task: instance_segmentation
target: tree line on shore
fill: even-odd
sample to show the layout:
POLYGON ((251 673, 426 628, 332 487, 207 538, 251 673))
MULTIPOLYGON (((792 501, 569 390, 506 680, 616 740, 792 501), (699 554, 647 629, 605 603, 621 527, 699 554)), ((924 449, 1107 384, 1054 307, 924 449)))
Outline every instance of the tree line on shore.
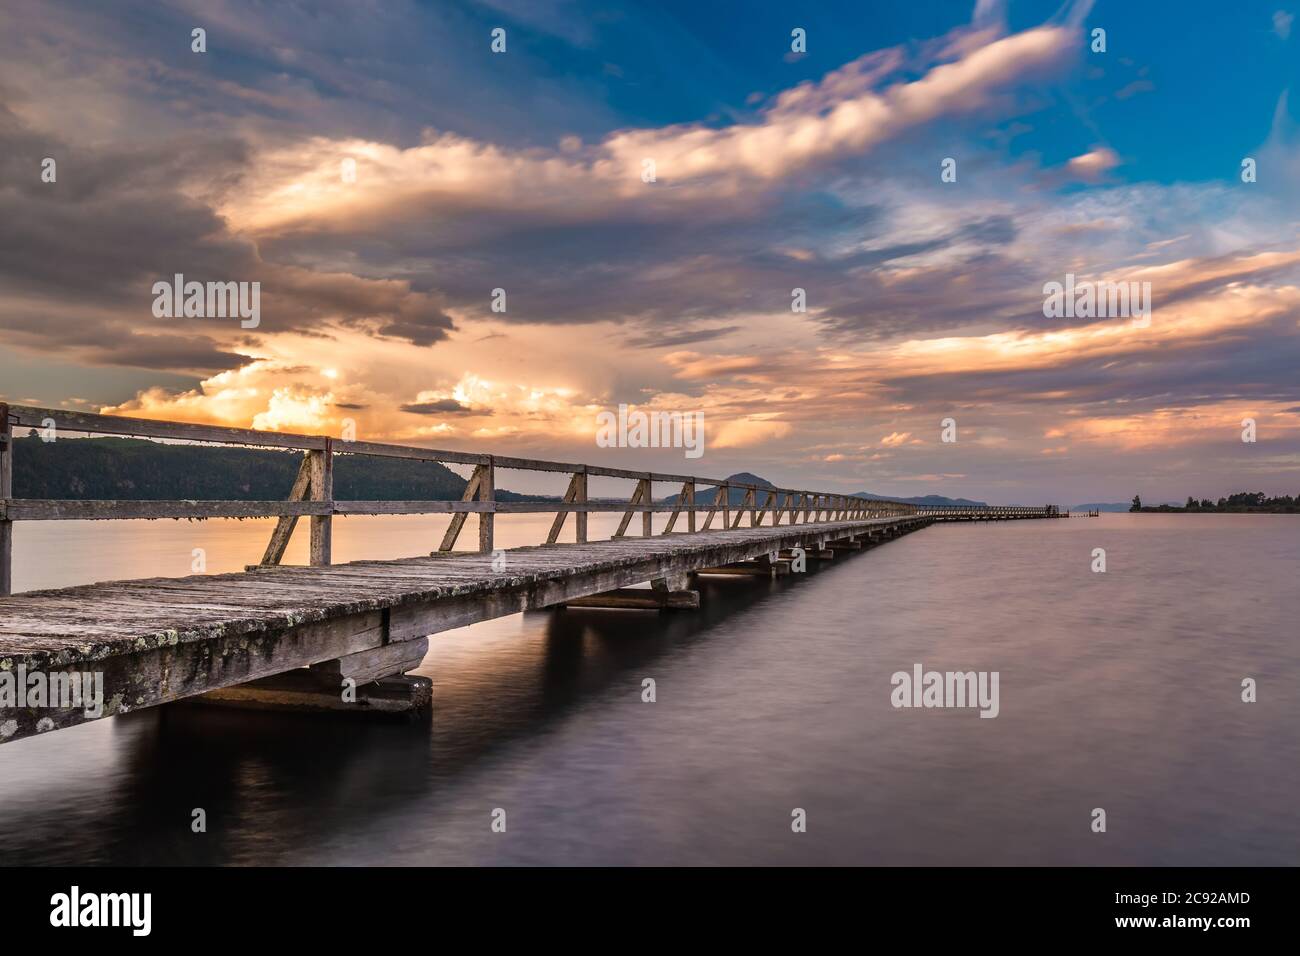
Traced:
MULTIPOLYGON (((301 451, 171 444, 131 438, 63 438, 47 443, 34 432, 14 440, 14 497, 35 499, 200 500, 277 500, 287 497, 302 460, 301 451)), ((460 499, 467 480, 438 462, 346 455, 336 455, 333 485, 336 500, 431 500, 460 499)), ((497 500, 533 500, 537 497, 497 489, 497 500)))
POLYGON ((1139 495, 1134 496, 1130 512, 1150 512, 1173 513, 1195 512, 1208 513, 1300 513, 1300 495, 1270 497, 1261 492, 1239 492, 1213 501, 1207 498, 1199 499, 1189 496, 1183 506, 1164 504, 1156 506, 1144 506, 1139 495))

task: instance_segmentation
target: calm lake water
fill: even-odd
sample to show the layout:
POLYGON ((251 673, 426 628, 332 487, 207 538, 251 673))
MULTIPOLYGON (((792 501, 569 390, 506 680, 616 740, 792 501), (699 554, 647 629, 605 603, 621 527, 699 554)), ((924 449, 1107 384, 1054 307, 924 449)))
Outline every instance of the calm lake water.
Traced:
MULTIPOLYGON (((1100 518, 930 527, 874 550, 776 581, 706 578, 700 613, 576 611, 519 615, 436 636, 420 671, 435 682, 432 718, 410 724, 228 712, 198 707, 158 708, 0 747, 0 864, 1296 864, 1300 857, 1300 519, 1294 516, 1107 515, 1100 518), (975 710, 893 709, 890 677, 917 662, 929 669, 1000 672, 1000 716, 981 720, 975 710), (1258 681, 1258 703, 1240 701, 1244 677, 1258 681), (1107 833, 1091 833, 1091 811, 1107 810, 1107 833), (208 833, 191 833, 192 809, 207 813, 208 833), (791 832, 792 808, 807 812, 807 833, 791 832), (642 703, 642 679, 656 681, 657 703, 642 703), (493 809, 506 810, 507 832, 490 831, 493 809), (1107 573, 1089 570, 1097 547, 1106 549, 1107 573)), ((15 588, 59 586, 112 578, 188 574, 193 548, 205 548, 210 572, 258 561, 271 527, 266 521, 187 522, 20 523, 15 588)), ((414 518, 349 518, 335 522, 335 560, 407 556, 435 547, 445 520, 414 518)), ((536 543, 550 519, 525 516, 498 519, 499 545, 536 543)), ((296 540, 287 561, 301 564, 305 542, 296 540)))

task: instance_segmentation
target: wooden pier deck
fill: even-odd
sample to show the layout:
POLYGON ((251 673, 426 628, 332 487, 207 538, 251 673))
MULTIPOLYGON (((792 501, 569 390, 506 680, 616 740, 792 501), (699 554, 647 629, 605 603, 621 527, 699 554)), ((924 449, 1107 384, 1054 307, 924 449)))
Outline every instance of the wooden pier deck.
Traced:
POLYGON ((388 680, 400 682, 424 657, 431 634, 522 611, 580 603, 626 608, 640 602, 629 586, 650 583, 642 607, 698 607, 698 595, 688 590, 693 575, 704 573, 774 574, 788 572, 797 548, 810 560, 830 560, 937 522, 1059 517, 1055 507, 919 508, 908 504, 691 477, 377 444, 334 446, 333 439, 99 416, 0 404, 0 691, 36 674, 49 688, 79 686, 89 674, 102 681, 102 709, 55 705, 52 700, 7 707, 0 693, 0 743, 138 709, 196 697, 248 703, 261 694, 287 706, 315 697, 335 709, 401 706, 387 690, 349 702, 339 688, 388 680), (283 502, 103 501, 26 501, 12 498, 12 427, 42 421, 80 432, 142 435, 164 439, 304 449, 299 478, 283 502), (200 518, 264 515, 280 517, 261 563, 239 573, 118 581, 8 595, 13 520, 200 518), (335 453, 400 457, 474 465, 462 500, 421 502, 334 501, 331 464, 335 453), (330 560, 330 520, 336 514, 451 513, 451 524, 437 549, 426 556, 335 565, 330 560), (562 501, 496 502, 493 476, 497 467, 572 473, 562 501), (493 548, 493 516, 500 513, 555 512, 546 544, 505 550, 493 548), (279 564, 299 516, 311 518, 311 566, 291 567, 279 564), (636 487, 627 503, 589 501, 586 484, 591 475, 634 480, 636 487), (588 513, 623 512, 612 540, 587 541, 588 513), (468 514, 478 514, 478 551, 453 551, 468 514), (575 543, 557 543, 568 513, 575 515, 575 543), (655 501, 653 483, 681 484, 676 496, 655 501), (669 514, 666 528, 654 534, 650 520, 655 512, 669 514), (712 502, 696 504, 700 484, 716 488, 712 502), (634 515, 641 514, 641 536, 627 534, 634 515))
MULTIPOLYGON (((494 554, 465 553, 315 567, 273 567, 240 573, 121 581, 20 594, 0 599, 0 669, 43 673, 103 671, 107 716, 173 701, 324 662, 369 654, 382 669, 384 659, 419 662, 431 634, 524 610, 543 608, 648 581, 663 581, 681 591, 693 572, 762 558, 786 549, 821 550, 828 542, 875 534, 892 536, 930 523, 928 518, 909 516, 798 526, 767 527, 519 548, 494 554)), ((81 710, 22 711, 5 740, 33 734, 42 718, 47 730, 83 722, 81 710)))

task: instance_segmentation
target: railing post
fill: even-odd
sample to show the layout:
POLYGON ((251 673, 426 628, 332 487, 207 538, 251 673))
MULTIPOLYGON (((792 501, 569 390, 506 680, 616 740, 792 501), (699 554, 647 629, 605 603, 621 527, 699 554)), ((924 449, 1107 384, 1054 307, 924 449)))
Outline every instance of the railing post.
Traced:
MULTIPOLYGON (((645 510, 642 514, 642 536, 647 537, 652 536, 652 532, 653 512, 645 510)), ((642 496, 642 505, 653 505, 652 481, 648 476, 644 481, 644 492, 642 496)))
MULTIPOLYGON (((479 515, 479 552, 484 553, 491 553, 494 549, 494 511, 481 511, 479 515)), ((479 486, 479 501, 488 502, 495 506, 495 492, 494 459, 489 455, 484 466, 479 486)))
POLYGON ((324 450, 308 452, 311 465, 310 494, 312 502, 328 502, 331 507, 331 513, 311 516, 310 529, 310 566, 327 566, 331 564, 332 539, 332 514, 333 492, 332 482, 333 454, 333 439, 326 437, 324 450))
MULTIPOLYGON (((723 520, 723 530, 729 530, 731 526, 730 523, 730 489, 728 484, 725 483, 717 490, 722 496, 723 520)), ((715 498, 715 505, 718 503, 715 498)))
MULTIPOLYGON (((588 501, 587 475, 585 470, 574 475, 576 484, 575 495, 575 503, 586 505, 588 501)), ((588 513, 584 511, 575 512, 576 528, 575 542, 579 544, 587 543, 588 527, 588 513)))
MULTIPOLYGON (((14 451, 12 426, 9 420, 9 406, 5 403, 0 403, 0 502, 6 505, 12 497, 13 455, 14 451)), ((12 533, 13 523, 6 515, 0 518, 0 596, 9 596, 12 592, 12 533)))
POLYGON ((688 523, 688 532, 696 532, 695 497, 695 482, 692 480, 685 483, 685 496, 686 500, 688 523))

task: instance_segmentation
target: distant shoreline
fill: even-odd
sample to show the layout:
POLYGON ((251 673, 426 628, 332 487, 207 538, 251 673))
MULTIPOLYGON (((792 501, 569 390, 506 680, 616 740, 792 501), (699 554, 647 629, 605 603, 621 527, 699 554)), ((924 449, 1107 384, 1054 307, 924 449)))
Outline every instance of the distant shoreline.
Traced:
POLYGON ((1258 508, 1254 507, 1202 508, 1191 508, 1163 505, 1161 506, 1144 506, 1139 509, 1131 509, 1127 512, 1120 513, 1207 514, 1300 514, 1300 509, 1293 506, 1289 508, 1258 508))
POLYGON ((1271 497, 1262 492, 1239 492, 1216 499, 1188 497, 1183 505, 1165 504, 1153 506, 1143 505, 1140 495, 1134 496, 1129 513, 1208 513, 1253 514, 1291 514, 1300 513, 1300 496, 1294 497, 1283 495, 1271 497))

